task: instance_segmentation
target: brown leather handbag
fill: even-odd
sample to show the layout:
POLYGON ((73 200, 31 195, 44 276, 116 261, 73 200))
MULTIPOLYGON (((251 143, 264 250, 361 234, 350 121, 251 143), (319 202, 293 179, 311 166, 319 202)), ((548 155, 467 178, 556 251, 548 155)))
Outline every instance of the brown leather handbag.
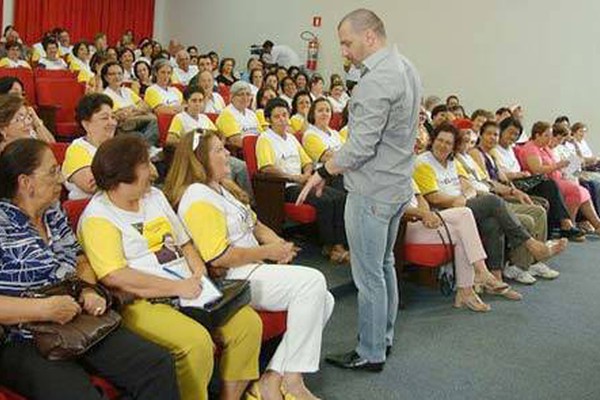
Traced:
POLYGON ((46 286, 34 291, 23 292, 23 297, 40 298, 62 295, 68 295, 78 300, 83 288, 90 287, 104 297, 107 303, 106 311, 103 315, 95 316, 83 313, 78 315, 71 321, 63 325, 53 322, 36 322, 23 324, 22 327, 32 333, 35 344, 42 356, 50 360, 66 360, 78 357, 103 339, 120 325, 121 317, 118 313, 109 308, 111 304, 111 296, 101 285, 91 285, 72 275, 57 283, 46 286))

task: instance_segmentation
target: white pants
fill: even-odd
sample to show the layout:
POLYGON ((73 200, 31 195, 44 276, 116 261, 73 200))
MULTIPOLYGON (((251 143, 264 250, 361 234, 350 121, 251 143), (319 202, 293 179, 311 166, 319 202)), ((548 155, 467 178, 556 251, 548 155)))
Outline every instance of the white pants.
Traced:
POLYGON ((325 278, 321 272, 312 268, 292 265, 253 264, 228 270, 227 279, 249 279, 252 293, 251 306, 258 310, 273 311, 287 311, 287 329, 267 369, 283 374, 287 372, 294 372, 305 373, 318 371, 321 349, 323 329, 332 313, 334 305, 334 299, 332 295, 327 289, 325 278))

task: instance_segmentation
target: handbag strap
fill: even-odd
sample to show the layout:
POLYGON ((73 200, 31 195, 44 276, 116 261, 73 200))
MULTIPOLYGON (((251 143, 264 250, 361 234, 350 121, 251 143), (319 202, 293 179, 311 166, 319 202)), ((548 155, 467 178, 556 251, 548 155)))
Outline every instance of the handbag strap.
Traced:
POLYGON ((443 227, 447 236, 449 243, 447 244, 442 233, 438 230, 437 232, 440 238, 445 249, 447 249, 450 260, 452 265, 453 277, 453 283, 455 286, 456 278, 456 268, 455 259, 452 242, 453 243, 451 232, 446 222, 440 212, 436 210, 432 210, 440 219, 443 227))

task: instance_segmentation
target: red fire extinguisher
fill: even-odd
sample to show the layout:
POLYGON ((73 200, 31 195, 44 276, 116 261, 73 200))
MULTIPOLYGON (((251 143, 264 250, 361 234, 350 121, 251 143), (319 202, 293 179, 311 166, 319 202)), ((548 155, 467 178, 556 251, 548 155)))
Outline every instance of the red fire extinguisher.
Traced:
POLYGON ((306 68, 309 70, 314 71, 317 69, 317 65, 319 49, 319 41, 317 36, 311 32, 305 31, 301 33, 301 38, 308 42, 307 49, 307 53, 306 68))

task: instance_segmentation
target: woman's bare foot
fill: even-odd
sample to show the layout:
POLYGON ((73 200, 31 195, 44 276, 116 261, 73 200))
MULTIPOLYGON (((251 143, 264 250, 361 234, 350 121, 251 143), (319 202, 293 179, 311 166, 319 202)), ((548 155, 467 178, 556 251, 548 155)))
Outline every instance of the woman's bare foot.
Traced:
POLYGON ((284 398, 281 392, 281 386, 283 381, 283 377, 279 374, 272 371, 268 371, 263 374, 258 382, 258 388, 260 391, 260 395, 263 400, 283 400, 284 398))
POLYGON ((533 257, 538 261, 543 261, 548 259, 558 254, 564 250, 567 246, 568 240, 564 238, 557 240, 549 241, 544 243, 532 238, 525 242, 526 247, 533 257))
POLYGON ((295 400, 319 400, 319 398, 312 394, 304 384, 301 374, 293 373, 285 374, 281 387, 281 391, 284 397, 288 394, 294 397, 295 400))

